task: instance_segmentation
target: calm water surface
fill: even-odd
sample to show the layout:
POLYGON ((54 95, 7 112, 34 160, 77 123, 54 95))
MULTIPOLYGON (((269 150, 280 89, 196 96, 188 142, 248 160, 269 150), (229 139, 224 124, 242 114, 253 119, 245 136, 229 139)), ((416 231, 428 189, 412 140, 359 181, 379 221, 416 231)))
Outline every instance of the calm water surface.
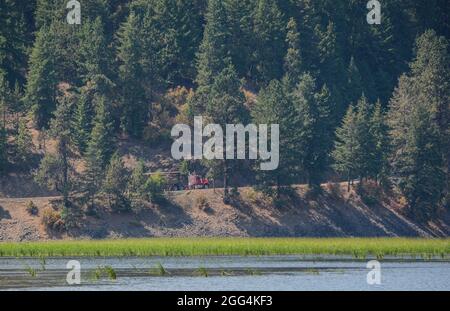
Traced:
POLYGON ((32 259, 0 258, 0 290, 116 290, 155 291, 173 290, 194 291, 214 290, 218 291, 255 290, 268 291, 272 290, 289 291, 303 290, 307 291, 318 290, 332 291, 337 290, 365 290, 369 291, 392 290, 408 291, 425 290, 450 290, 450 262, 436 260, 432 261, 408 260, 388 258, 381 262, 381 285, 367 285, 367 275, 370 270, 366 268, 367 261, 355 261, 349 258, 327 256, 320 258, 292 256, 272 256, 254 257, 226 256, 220 257, 108 258, 54 258, 42 260, 32 259), (67 261, 75 259, 81 263, 82 285, 70 286, 66 284, 66 276, 69 271, 66 267, 67 261), (115 280, 110 279, 106 273, 96 277, 95 271, 104 266, 112 267, 118 276, 115 280), (167 273, 161 276, 158 267, 160 263, 167 273), (36 271, 36 275, 32 277, 32 271, 36 271))

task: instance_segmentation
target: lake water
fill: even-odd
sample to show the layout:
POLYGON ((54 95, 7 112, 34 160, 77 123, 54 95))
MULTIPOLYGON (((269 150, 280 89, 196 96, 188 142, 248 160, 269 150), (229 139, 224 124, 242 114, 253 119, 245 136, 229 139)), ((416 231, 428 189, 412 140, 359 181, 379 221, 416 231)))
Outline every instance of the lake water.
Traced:
POLYGON ((269 256, 255 257, 223 256, 225 257, 135 258, 54 258, 42 260, 32 259, 0 258, 0 290, 116 290, 155 291, 175 290, 190 291, 276 291, 305 291, 322 290, 326 291, 345 290, 369 291, 396 290, 404 291, 429 290, 450 290, 450 262, 437 260, 429 261, 387 258, 381 262, 381 285, 368 285, 366 276, 371 270, 366 268, 367 261, 356 261, 350 258, 328 256, 321 258, 290 256, 269 256), (69 270, 65 266, 69 260, 78 260, 81 265, 81 285, 67 285, 66 276, 69 270), (112 267, 117 276, 114 281, 105 273, 96 276, 95 271, 107 266, 112 267), (160 272, 159 263, 163 266, 166 274, 160 272), (36 275, 32 276, 34 270, 36 275))

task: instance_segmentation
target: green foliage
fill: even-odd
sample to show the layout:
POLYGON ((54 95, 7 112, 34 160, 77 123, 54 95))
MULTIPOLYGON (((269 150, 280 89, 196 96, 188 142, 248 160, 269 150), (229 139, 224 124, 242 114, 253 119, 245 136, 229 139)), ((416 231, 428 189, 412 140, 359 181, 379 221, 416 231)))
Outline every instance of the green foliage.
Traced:
POLYGON ((332 154, 334 159, 334 169, 338 172, 346 176, 349 182, 355 177, 355 173, 357 170, 357 164, 353 157, 354 153, 358 150, 359 146, 356 139, 357 133, 356 129, 357 125, 356 114, 354 107, 350 106, 347 111, 342 123, 342 126, 337 129, 336 134, 335 148, 332 154))
POLYGON ((244 77, 249 78, 250 74, 250 68, 252 64, 254 45, 253 25, 252 21, 253 15, 252 13, 255 5, 253 0, 228 0, 224 2, 223 0, 226 11, 228 34, 229 35, 227 43, 230 47, 229 52, 233 66, 234 65, 239 77, 244 77))
POLYGON ((387 187, 389 184, 389 172, 390 168, 389 157, 391 150, 390 145, 389 130, 385 114, 382 110, 381 104, 378 100, 374 108, 370 122, 370 134, 373 144, 371 147, 371 158, 369 172, 369 176, 376 181, 379 181, 387 187))
POLYGON ((347 71, 348 79, 348 90, 349 94, 347 96, 349 102, 352 103, 356 102, 361 96, 364 92, 363 83, 360 71, 355 61, 355 59, 352 55, 347 71))
POLYGON ((79 240, 49 241, 25 243, 21 242, 0 244, 0 256, 13 257, 35 257, 39 256, 54 257, 74 256, 91 257, 112 257, 117 256, 124 257, 135 256, 140 257, 163 256, 229 256, 234 255, 251 256, 274 255, 356 255, 360 258, 376 256, 393 256, 401 258, 403 256, 422 256, 426 258, 440 258, 447 259, 450 254, 450 239, 384 238, 251 238, 196 238, 162 238, 140 239, 91 240, 85 241, 79 240))
POLYGON ((145 203, 148 199, 147 186, 147 182, 148 178, 145 174, 145 166, 143 161, 141 159, 132 172, 130 178, 127 185, 127 196, 130 202, 131 208, 134 213, 138 213, 145 207, 145 203))
POLYGON ((255 8, 253 13, 253 17, 255 50, 255 55, 253 60, 253 64, 255 69, 254 76, 255 80, 262 86, 267 85, 272 79, 281 79, 283 72, 283 59, 286 53, 286 47, 285 42, 286 34, 285 27, 286 23, 282 13, 278 8, 277 1, 273 0, 257 0, 255 4, 255 8))
POLYGON ((120 63, 119 70, 119 74, 121 86, 121 106, 122 110, 121 117, 121 121, 122 129, 127 133, 136 137, 140 137, 145 124, 148 118, 148 107, 145 100, 145 92, 142 79, 146 75, 141 65, 143 57, 144 50, 140 41, 142 36, 142 22, 136 14, 131 13, 126 21, 122 26, 118 33, 118 39, 119 43, 118 52, 118 56, 120 63))
POLYGON ((139 161, 135 168, 133 170, 127 185, 127 197, 130 202, 133 212, 138 213, 143 210, 146 202, 159 203, 164 202, 164 190, 167 182, 163 174, 159 173, 151 174, 147 176, 145 173, 144 161, 139 161))
POLYGON ((29 131, 27 127, 27 120, 22 117, 19 122, 17 135, 15 141, 16 155, 17 159, 23 163, 27 163, 27 162, 31 155, 33 150, 32 149, 33 143, 32 138, 29 131))
MULTIPOLYGON (((115 149, 115 138, 113 133, 111 120, 109 112, 109 108, 104 97, 96 97, 94 102, 96 105, 96 115, 93 124, 93 128, 91 132, 84 157, 86 164, 86 168, 84 172, 84 191, 87 199, 88 199, 91 210, 94 208, 96 194, 100 191, 105 174, 105 170, 115 149)), ((83 131, 78 131, 77 134, 86 133, 83 131)))
MULTIPOLYGON (((378 151, 385 159, 387 152, 384 139, 378 142, 379 137, 374 134, 378 134, 377 129, 381 130, 382 125, 370 122, 375 120, 367 99, 363 96, 358 102, 356 109, 352 106, 350 106, 345 117, 342 126, 336 130, 336 141, 333 156, 335 162, 334 167, 337 171, 346 176, 349 183, 355 178, 359 178, 361 182, 365 178, 372 177, 376 178, 383 168, 376 165, 385 165, 385 163, 379 164, 378 161, 383 161, 375 156, 378 151)), ((375 117, 379 117, 380 112, 378 109, 378 115, 375 117)))
POLYGON ((4 127, 0 126, 0 172, 6 169, 8 161, 8 152, 7 135, 6 130, 4 127))
MULTIPOLYGON (((82 25, 68 25, 65 21, 67 11, 63 0, 12 1, 4 0, 0 2, 0 169, 5 170, 9 161, 31 163, 31 137, 24 122, 32 115, 36 129, 49 130, 50 138, 56 141, 56 155, 46 154, 37 173, 42 184, 57 188, 67 201, 74 184, 72 171, 73 155, 80 155, 86 162, 82 189, 93 207, 96 195, 102 187, 105 170, 115 149, 115 138, 118 134, 155 141, 168 137, 173 120, 182 118, 189 125, 193 116, 201 114, 214 123, 250 123, 249 111, 255 123, 278 123, 281 127, 281 166, 276 172, 256 172, 257 178, 266 188, 276 185, 280 188, 306 179, 311 186, 318 186, 328 171, 333 132, 337 127, 335 149, 332 153, 335 169, 349 180, 371 178, 386 185, 395 176, 411 210, 419 217, 429 218, 450 201, 450 152, 450 116, 448 104, 450 98, 448 42, 449 27, 444 0, 424 2, 393 0, 383 5, 382 27, 368 26, 365 20, 366 8, 355 1, 199 0, 151 0, 121 1, 91 0, 82 3, 82 25), (168 89, 180 85, 194 90, 178 117, 177 108, 161 109, 158 101, 168 89), (407 62, 412 59, 409 72, 399 80, 388 111, 386 105, 400 75, 408 70, 407 62), (15 148, 9 148, 8 141, 15 141, 15 148), (410 49, 417 36, 416 48, 410 49)), ((239 161, 204 161, 209 177, 224 178, 225 191, 236 171, 246 169, 254 163, 239 161)), ((142 192, 133 185, 133 192, 142 192)), ((139 180, 143 172, 136 171, 139 180)))
POLYGON ((93 125, 93 116, 94 110, 91 104, 90 95, 87 91, 83 90, 79 96, 77 100, 73 119, 74 133, 73 140, 74 138, 74 143, 77 147, 78 151, 83 155, 86 151, 87 147, 91 133, 93 125))
POLYGON ((164 188, 166 184, 167 183, 165 178, 162 174, 158 173, 150 175, 145 184, 145 188, 148 193, 149 198, 151 202, 153 202, 158 203, 163 201, 164 199, 164 188))
POLYGON ((102 191, 107 197, 108 204, 112 211, 117 212, 125 212, 129 211, 129 203, 126 198, 126 189, 128 178, 128 173, 124 166, 123 162, 119 155, 116 152, 112 157, 106 170, 105 178, 103 182, 102 191))
POLYGON ((74 170, 70 158, 73 152, 73 146, 72 142, 73 130, 71 126, 72 122, 73 97, 68 96, 59 98, 59 104, 55 114, 55 118, 51 120, 50 128, 49 132, 52 138, 56 140, 57 144, 56 150, 56 154, 46 153, 40 164, 36 174, 36 180, 40 185, 45 186, 51 190, 57 190, 63 197, 63 202, 64 208, 69 208, 69 197, 74 184, 73 177, 74 170))
POLYGON ((213 84, 214 77, 228 67, 231 62, 230 55, 231 47, 226 43, 229 41, 230 35, 224 2, 220 0, 208 0, 208 5, 205 17, 206 23, 204 31, 203 40, 200 46, 197 63, 197 68, 198 74, 196 80, 199 86, 205 86, 213 84))
POLYGON ((57 85, 59 81, 56 67, 59 60, 55 54, 56 45, 56 40, 53 28, 47 27, 42 27, 36 36, 36 40, 30 58, 30 64, 27 82, 26 94, 25 99, 34 117, 37 128, 48 128, 49 122, 52 114, 56 107, 58 92, 57 85))
POLYGON ((0 4, 0 75, 4 75, 10 86, 17 82, 22 86, 25 80, 24 69, 27 65, 28 55, 28 50, 33 42, 33 38, 34 26, 32 21, 35 7, 35 1, 25 1, 3 0, 0 4))
MULTIPOLYGON (((269 187, 276 186, 278 196, 282 187, 291 185, 297 178, 300 168, 300 163, 304 150, 298 149, 301 144, 301 125, 299 116, 290 98, 287 94, 285 87, 281 82, 274 80, 264 89, 259 93, 258 100, 252 111, 253 120, 258 124, 278 124, 280 132, 279 142, 280 152, 279 166, 277 170, 269 171, 257 171, 257 178, 258 182, 263 188, 268 189, 269 187)), ((270 146, 270 138, 268 144, 270 146)))
POLYGON ((60 231, 64 229, 65 224, 63 219, 61 213, 57 211, 50 207, 47 207, 47 208, 43 210, 41 221, 44 226, 49 229, 60 231))
POLYGON ((332 105, 331 97, 328 89, 325 85, 320 91, 317 88, 315 79, 308 73, 300 77, 300 82, 292 95, 294 105, 299 115, 301 124, 299 129, 300 133, 300 144, 297 148, 303 151, 301 159, 301 166, 306 174, 309 186, 317 188, 320 188, 321 179, 321 175, 326 169, 328 161, 328 155, 332 146, 333 137, 332 133, 330 112, 332 105))
POLYGON ((29 201, 26 207, 26 210, 28 214, 34 216, 38 215, 39 210, 38 208, 33 201, 29 201))
POLYGON ((92 131, 90 135, 90 139, 88 145, 88 150, 92 153, 98 153, 99 157, 99 163, 102 168, 106 166, 115 150, 115 135, 113 129, 112 120, 110 114, 110 105, 106 101, 105 97, 98 97, 95 101, 96 109, 96 113, 95 117, 92 131))
MULTIPOLYGON (((227 124, 239 124, 244 123, 249 117, 244 105, 245 100, 241 90, 241 82, 238 78, 234 67, 230 65, 217 75, 208 91, 205 104, 207 117, 216 124, 220 124, 224 130, 227 124)), ((210 168, 210 171, 221 171, 224 183, 224 201, 227 201, 229 181, 237 168, 238 161, 226 159, 226 148, 223 148, 224 156, 222 157, 226 160, 204 161, 205 165, 210 168)))
POLYGON ((111 56, 107 44, 102 22, 100 16, 91 22, 89 21, 82 23, 82 28, 79 35, 80 44, 77 55, 80 68, 79 76, 83 81, 85 83, 99 78, 97 77, 102 75, 104 79, 109 79, 105 76, 109 76, 109 72, 111 56))
POLYGON ((448 194, 448 158, 449 134, 448 125, 450 89, 448 79, 448 42, 442 37, 438 37, 434 31, 428 31, 416 40, 416 58, 411 64, 411 76, 404 76, 399 80, 399 84, 390 103, 389 120, 393 147, 392 164, 395 174, 400 177, 399 186, 407 200, 410 211, 418 219, 427 220, 437 216, 440 208, 445 205, 445 198, 448 194))
POLYGON ((296 22, 295 19, 291 18, 288 23, 287 28, 286 42, 288 47, 284 62, 284 67, 285 77, 291 87, 295 87, 299 81, 302 71, 302 60, 300 50, 300 40, 296 22))
POLYGON ((180 172, 183 176, 187 177, 189 175, 190 169, 189 161, 185 160, 183 160, 180 165, 180 172))

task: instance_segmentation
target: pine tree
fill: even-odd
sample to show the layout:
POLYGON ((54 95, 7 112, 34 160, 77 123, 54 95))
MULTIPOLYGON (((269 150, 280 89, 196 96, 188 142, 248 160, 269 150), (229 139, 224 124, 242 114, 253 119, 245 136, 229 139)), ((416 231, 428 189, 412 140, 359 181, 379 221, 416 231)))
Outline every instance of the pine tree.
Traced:
POLYGON ((389 159, 390 149, 389 130, 387 124, 385 115, 382 109, 381 102, 378 100, 373 110, 370 123, 370 134, 373 145, 371 149, 373 153, 371 156, 372 160, 370 162, 371 166, 369 175, 376 181, 384 184, 388 183, 389 173, 389 159))
POLYGON ((73 185, 73 166, 70 160, 73 150, 72 139, 73 133, 71 125, 72 112, 74 99, 70 96, 66 96, 58 98, 58 106, 54 117, 51 121, 50 128, 50 136, 57 141, 56 155, 46 154, 40 164, 36 177, 37 182, 42 185, 47 187, 51 190, 55 190, 61 193, 63 197, 63 206, 67 209, 70 205, 69 199, 73 185))
POLYGON ((65 16, 65 6, 63 1, 59 0, 37 0, 35 13, 36 27, 38 29, 45 27, 49 27, 55 20, 62 21, 65 16))
POLYGON ((173 82, 174 85, 181 85, 189 81, 191 84, 195 79, 196 74, 195 61, 195 57, 199 50, 199 48, 203 35, 203 16, 205 9, 205 5, 203 0, 195 0, 187 2, 176 0, 174 19, 171 21, 177 25, 171 30, 175 32, 177 45, 179 48, 179 54, 175 56, 178 66, 175 71, 177 75, 174 75, 173 82))
MULTIPOLYGON (((241 82, 238 78, 233 66, 230 66, 226 68, 215 78, 210 90, 207 102, 206 113, 213 123, 218 124, 225 128, 227 124, 242 124, 248 119, 246 110, 244 104, 245 100, 240 88, 241 88, 241 82)), ((233 175, 235 168, 236 160, 227 160, 225 154, 226 151, 224 147, 224 160, 220 160, 224 179, 224 201, 228 201, 228 190, 229 180, 233 175)))
POLYGON ((423 33, 416 41, 416 53, 414 61, 410 64, 411 70, 411 74, 414 78, 414 82, 422 97, 423 102, 427 104, 427 109, 432 113, 433 122, 437 124, 439 140, 439 147, 444 163, 444 169, 448 186, 443 189, 447 198, 447 204, 450 204, 450 111, 450 64, 449 43, 448 39, 442 36, 438 36, 435 31, 430 30, 423 33))
POLYGON ((208 5, 205 17, 206 21, 202 43, 201 42, 197 63, 197 76, 196 81, 199 86, 207 86, 212 84, 215 77, 231 64, 231 60, 230 49, 232 48, 230 45, 230 33, 226 14, 226 10, 223 1, 219 0, 208 0, 208 5))
POLYGON ((76 104, 73 120, 74 134, 74 142, 80 154, 84 154, 86 150, 90 137, 93 126, 93 119, 94 109, 92 106, 91 99, 92 95, 85 89, 82 89, 81 93, 78 97, 76 104))
POLYGON ((86 167, 83 175, 84 183, 83 185, 86 199, 89 203, 89 207, 92 212, 95 206, 95 198, 102 186, 103 179, 104 175, 104 171, 105 167, 103 166, 101 154, 99 149, 95 148, 94 144, 89 144, 84 159, 85 159, 86 167))
MULTIPOLYGON (((19 116, 27 111, 26 110, 23 101, 23 93, 18 81, 17 80, 11 93, 11 97, 10 101, 11 103, 9 109, 11 113, 15 115, 17 121, 19 117, 19 116)), ((16 124, 16 130, 18 125, 19 124, 16 124)))
POLYGON ((9 100, 9 88, 7 87, 7 83, 4 77, 4 75, 0 70, 0 130, 0 172, 6 168, 8 160, 8 147, 7 142, 8 144, 7 130, 6 126, 7 126, 6 118, 7 110, 7 103, 9 100))
POLYGON ((112 125, 112 121, 110 116, 109 107, 104 97, 100 97, 95 100, 96 104, 96 114, 88 146, 88 150, 93 148, 97 154, 98 152, 101 167, 105 168, 115 150, 115 138, 112 125))
POLYGON ((359 70, 355 61, 354 57, 352 55, 350 62, 347 72, 348 79, 347 86, 348 89, 346 93, 347 93, 346 100, 347 102, 354 103, 360 98, 364 91, 362 78, 359 70))
MULTIPOLYGON (((318 60, 319 64, 318 68, 320 73, 318 76, 319 82, 325 84, 329 87, 330 92, 336 107, 332 109, 333 116, 336 120, 340 120, 345 112, 346 107, 344 107, 343 92, 346 86, 345 81, 341 76, 345 76, 345 67, 342 60, 344 58, 342 49, 338 41, 338 36, 336 32, 336 27, 333 22, 329 22, 326 29, 323 32, 318 25, 315 30, 315 34, 318 38, 318 42, 317 47, 319 59, 318 60)), ((359 97, 362 94, 358 94, 359 97)))
POLYGON ((27 163, 27 161, 32 153, 32 147, 33 145, 32 138, 27 127, 27 123, 26 119, 22 118, 19 122, 18 128, 18 132, 15 140, 16 154, 17 158, 23 163, 27 163))
POLYGON ((106 196, 108 201, 109 206, 113 211, 118 212, 125 212, 129 210, 129 205, 126 199, 126 190, 128 175, 122 160, 116 152, 112 157, 106 170, 105 178, 103 182, 102 191, 106 196))
POLYGON ((401 165, 396 164, 396 170, 402 177, 399 183, 399 186, 406 198, 409 206, 409 210, 416 219, 421 220, 428 220, 437 216, 443 197, 443 192, 445 188, 445 173, 443 169, 443 159, 440 153, 439 142, 439 129, 437 125, 433 120, 433 116, 424 103, 419 103, 411 112, 410 117, 410 122, 403 147, 403 155, 404 159, 401 165))
POLYGON ((301 126, 302 144, 301 149, 305 151, 302 160, 302 167, 306 173, 309 186, 318 189, 320 188, 321 178, 326 169, 328 154, 332 145, 332 139, 330 113, 332 105, 329 90, 325 85, 320 91, 317 90, 316 81, 310 74, 305 74, 300 78, 300 82, 293 94, 293 101, 301 120, 301 126))
POLYGON ((145 3, 146 7, 143 11, 153 13, 144 15, 145 34, 143 40, 145 47, 145 51, 155 51, 152 53, 145 53, 146 63, 151 64, 150 69, 152 75, 157 78, 152 80, 152 84, 170 85, 171 86, 186 83, 191 83, 195 78, 195 64, 194 60, 199 48, 203 33, 203 21, 204 5, 203 0, 186 1, 172 0, 154 0, 149 3, 145 3))
POLYGON ((132 172, 129 180, 127 186, 127 196, 130 203, 131 208, 133 212, 138 213, 142 210, 144 206, 144 202, 148 200, 148 195, 146 187, 146 183, 148 178, 145 174, 145 167, 144 163, 141 159, 135 167, 132 172))
POLYGON ((226 8, 228 22, 228 26, 230 34, 229 50, 231 55, 232 63, 235 67, 239 77, 249 78, 252 54, 254 49, 254 39, 252 25, 252 14, 255 0, 228 0, 223 2, 226 8))
POLYGON ((427 220, 436 216, 440 208, 446 204, 445 198, 448 197, 448 182, 449 178, 448 157, 449 136, 448 123, 449 110, 448 101, 450 95, 448 79, 448 44, 444 38, 436 36, 435 32, 429 31, 418 38, 416 44, 416 57, 410 66, 411 72, 410 76, 402 76, 391 100, 389 114, 389 123, 393 149, 391 163, 395 174, 400 177, 399 186, 407 200, 409 209, 418 219, 427 220))
MULTIPOLYGON (((257 124, 278 124, 280 132, 279 141, 279 165, 278 169, 270 171, 256 171, 258 184, 266 191, 270 191, 270 187, 276 186, 276 191, 275 196, 278 197, 283 189, 298 180, 298 175, 300 172, 300 166, 304 151, 300 149, 301 143, 301 134, 299 130, 301 126, 298 113, 288 95, 286 88, 281 82, 274 80, 264 89, 259 94, 256 104, 252 110, 253 121, 257 124)), ((270 140, 267 145, 270 145, 270 140)))
POLYGON ((141 23, 138 17, 132 12, 119 31, 118 36, 119 40, 118 57, 120 61, 119 72, 121 87, 121 106, 122 110, 121 117, 121 124, 123 129, 126 133, 139 138, 148 119, 148 107, 145 100, 145 92, 143 88, 142 81, 144 74, 140 63, 142 59, 143 50, 141 44, 141 23))
POLYGON ((283 74, 283 60, 286 52, 285 41, 286 35, 284 18, 277 5, 277 1, 273 0, 258 0, 253 14, 254 34, 256 46, 255 51, 254 65, 256 70, 254 77, 258 84, 262 86, 266 85, 273 79, 280 79, 283 74))
MULTIPOLYGON (((115 143, 113 130, 108 107, 105 98, 97 96, 94 101, 96 108, 96 115, 91 126, 92 130, 81 131, 85 138, 86 149, 84 153, 84 159, 86 164, 86 168, 84 172, 84 184, 83 184, 85 196, 89 203, 89 207, 92 211, 95 206, 95 198, 101 189, 106 167, 109 162, 111 156, 115 149, 114 144, 115 143)), ((79 128, 77 131, 77 138, 81 139, 79 128)))
POLYGON ((35 44, 30 59, 30 64, 26 90, 26 94, 25 99, 33 114, 37 128, 48 128, 49 122, 56 106, 58 91, 57 87, 58 77, 56 65, 56 61, 54 39, 50 33, 51 28, 47 27, 42 27, 37 34, 35 44))
POLYGON ((4 128, 6 128, 7 124, 7 117, 9 113, 11 96, 9 87, 7 82, 3 74, 2 75, 0 71, 0 126, 4 128))
POLYGON ((355 136, 358 147, 355 152, 353 156, 357 166, 357 173, 360 180, 362 182, 364 178, 368 178, 370 175, 370 169, 373 165, 374 142, 370 132, 371 110, 369 103, 366 97, 363 95, 358 102, 356 108, 357 108, 356 119, 356 136, 355 136))
POLYGON ((35 4, 31 1, 2 0, 0 3, 0 75, 4 74, 9 86, 13 86, 16 81, 21 85, 25 82, 24 68, 27 66, 28 56, 28 50, 33 41, 33 35, 34 29, 32 19, 35 4))
POLYGON ((359 147, 357 139, 357 121, 356 112, 353 105, 350 105, 343 120, 342 125, 336 131, 335 149, 332 153, 334 160, 334 166, 335 170, 346 177, 348 184, 348 191, 350 191, 350 186, 357 173, 358 167, 354 154, 358 151, 359 147))
POLYGON ((101 189, 106 167, 114 151, 114 135, 108 109, 104 97, 99 97, 95 101, 97 105, 97 110, 92 131, 90 134, 90 138, 87 144, 85 155, 86 168, 84 174, 84 190, 91 209, 93 209, 95 205, 95 197, 101 189))
POLYGON ((295 87, 299 82, 302 71, 302 60, 300 52, 300 40, 299 33, 297 29, 297 24, 293 18, 291 18, 288 23, 287 28, 286 42, 288 47, 284 62, 284 67, 285 79, 287 79, 287 83, 292 87, 295 87))
POLYGON ((0 127, 0 172, 5 170, 7 166, 8 161, 7 144, 7 133, 5 127, 1 126, 0 127))
POLYGON ((82 24, 82 28, 79 34, 80 39, 80 43, 77 56, 79 60, 80 75, 85 85, 88 81, 99 79, 99 75, 103 79, 108 80, 111 55, 110 56, 104 32, 104 26, 99 16, 93 22, 88 21, 82 24))
POLYGON ((166 180, 162 174, 158 172, 158 173, 150 175, 145 184, 145 191, 148 192, 148 196, 151 202, 155 203, 159 203, 164 201, 164 188, 166 184, 166 180))

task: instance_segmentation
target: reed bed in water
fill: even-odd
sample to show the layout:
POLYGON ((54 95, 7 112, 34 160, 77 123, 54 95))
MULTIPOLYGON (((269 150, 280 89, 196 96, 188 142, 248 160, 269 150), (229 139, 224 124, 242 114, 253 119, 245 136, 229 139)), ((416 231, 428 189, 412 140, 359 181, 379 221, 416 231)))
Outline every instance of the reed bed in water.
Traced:
POLYGON ((251 256, 274 255, 348 255, 361 259, 370 256, 381 258, 385 256, 410 256, 424 258, 449 258, 450 252, 450 239, 369 238, 235 238, 151 238, 147 239, 97 240, 70 240, 35 242, 24 242, 16 243, 0 242, 0 257, 63 257, 72 256, 87 257, 140 256, 217 256, 230 255, 251 256))

